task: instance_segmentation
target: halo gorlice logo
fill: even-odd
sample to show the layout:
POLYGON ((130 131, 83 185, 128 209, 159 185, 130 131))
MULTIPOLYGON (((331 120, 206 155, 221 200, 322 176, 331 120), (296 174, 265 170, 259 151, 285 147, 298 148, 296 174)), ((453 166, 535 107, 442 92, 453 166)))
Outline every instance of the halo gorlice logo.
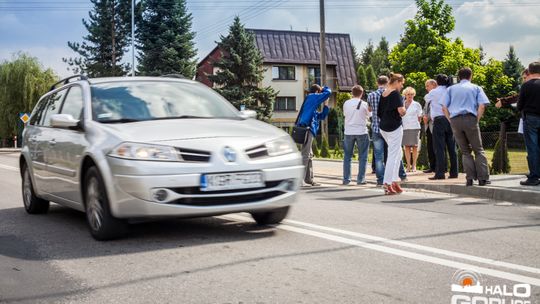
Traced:
POLYGON ((451 304, 531 304, 530 298, 531 296, 531 286, 528 284, 502 285, 482 285, 483 279, 480 274, 470 270, 459 270, 454 275, 452 279, 451 290, 453 294, 451 300, 451 304))

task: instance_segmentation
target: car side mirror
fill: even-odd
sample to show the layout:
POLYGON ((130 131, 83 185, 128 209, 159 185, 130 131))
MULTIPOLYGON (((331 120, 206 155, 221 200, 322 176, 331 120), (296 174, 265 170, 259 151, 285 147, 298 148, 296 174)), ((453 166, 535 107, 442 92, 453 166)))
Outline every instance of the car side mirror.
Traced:
POLYGON ((250 110, 242 110, 241 112, 240 110, 241 116, 242 118, 249 119, 254 119, 258 116, 257 115, 256 111, 250 110))
POLYGON ((50 121, 51 127, 58 128, 69 128, 78 127, 80 121, 76 119, 75 120, 71 114, 53 114, 50 119, 50 121))

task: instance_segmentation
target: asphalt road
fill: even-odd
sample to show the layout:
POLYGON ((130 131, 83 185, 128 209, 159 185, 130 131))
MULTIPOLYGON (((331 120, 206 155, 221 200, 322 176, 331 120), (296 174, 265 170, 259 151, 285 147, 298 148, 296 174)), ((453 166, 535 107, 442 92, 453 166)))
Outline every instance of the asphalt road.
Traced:
MULTIPOLYGON (((369 186, 327 186, 303 189, 299 200, 285 223, 277 227, 257 227, 247 214, 187 220, 175 220, 135 224, 128 238, 109 242, 96 242, 89 236, 83 214, 54 204, 47 215, 27 215, 23 208, 16 154, 0 153, 0 302, 31 303, 452 303, 452 297, 478 297, 475 303, 485 303, 484 298, 506 299, 506 303, 540 303, 540 207, 502 204, 490 201, 433 193, 413 192, 386 198, 380 189, 369 186), (474 294, 451 291, 451 283, 457 283, 460 270, 474 271, 481 285, 488 286, 494 295, 474 294), (531 285, 530 297, 523 297, 528 287, 522 283, 531 285), (497 294, 497 285, 507 296, 497 294), (515 295, 512 286, 518 286, 515 295)), ((464 299, 453 303, 471 303, 464 299)))

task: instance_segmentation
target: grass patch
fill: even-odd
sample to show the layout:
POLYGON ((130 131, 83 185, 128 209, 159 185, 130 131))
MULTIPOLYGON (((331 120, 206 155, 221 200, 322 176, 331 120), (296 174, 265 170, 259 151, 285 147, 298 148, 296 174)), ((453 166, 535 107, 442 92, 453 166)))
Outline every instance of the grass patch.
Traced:
MULTIPOLYGON (((526 151, 518 150, 509 150, 509 158, 511 169, 510 174, 526 174, 529 172, 528 168, 527 159, 527 155, 526 151)), ((488 163, 491 167, 492 157, 493 159, 494 150, 486 150, 486 156, 488 160, 488 163)), ((330 155, 329 159, 344 160, 340 157, 334 157, 334 149, 329 149, 330 155)), ((372 150, 370 146, 368 157, 368 163, 371 163, 372 155, 372 150)), ((353 160, 357 160, 357 155, 354 155, 353 160)))

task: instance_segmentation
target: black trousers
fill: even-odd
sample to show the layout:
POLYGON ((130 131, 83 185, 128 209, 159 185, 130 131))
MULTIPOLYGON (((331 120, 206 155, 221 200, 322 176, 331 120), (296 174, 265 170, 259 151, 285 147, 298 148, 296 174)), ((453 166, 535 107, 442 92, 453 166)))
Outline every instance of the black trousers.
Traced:
POLYGON ((435 177, 444 177, 445 170, 447 166, 447 160, 445 154, 446 151, 450 160, 450 176, 454 177, 458 175, 456 145, 450 123, 447 118, 443 116, 439 116, 434 119, 433 126, 433 145, 436 161, 435 177))
POLYGON ((428 154, 429 168, 431 171, 435 172, 436 168, 436 159, 434 150, 433 145, 433 141, 432 134, 428 126, 426 129, 427 149, 428 154))

